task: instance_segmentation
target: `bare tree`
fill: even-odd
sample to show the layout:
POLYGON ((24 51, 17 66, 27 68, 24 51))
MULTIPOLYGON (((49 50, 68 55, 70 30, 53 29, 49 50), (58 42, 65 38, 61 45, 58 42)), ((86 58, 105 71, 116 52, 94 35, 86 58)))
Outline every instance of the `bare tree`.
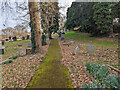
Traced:
POLYGON ((51 33, 52 33, 51 29, 55 26, 57 22, 56 22, 58 18, 59 20, 59 13, 60 15, 59 11, 58 2, 41 2, 39 3, 40 5, 40 9, 41 23, 43 29, 45 33, 48 33, 50 38, 51 38, 51 33))

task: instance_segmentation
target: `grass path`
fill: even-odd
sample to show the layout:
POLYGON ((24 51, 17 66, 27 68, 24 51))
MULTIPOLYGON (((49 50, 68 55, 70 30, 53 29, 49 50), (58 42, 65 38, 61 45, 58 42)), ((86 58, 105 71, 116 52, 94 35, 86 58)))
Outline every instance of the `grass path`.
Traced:
POLYGON ((48 52, 42 63, 40 65, 34 76, 32 78, 30 82, 27 87, 28 88, 73 88, 72 84, 71 86, 72 82, 72 81, 69 75, 70 75, 67 68, 60 63, 60 61, 62 58, 61 51, 60 47, 58 43, 58 40, 52 40, 50 44, 50 47, 48 48, 48 52))

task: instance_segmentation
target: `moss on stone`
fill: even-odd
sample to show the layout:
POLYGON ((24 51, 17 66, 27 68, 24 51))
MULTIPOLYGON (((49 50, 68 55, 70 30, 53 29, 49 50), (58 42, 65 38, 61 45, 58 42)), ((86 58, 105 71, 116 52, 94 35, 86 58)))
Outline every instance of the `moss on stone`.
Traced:
POLYGON ((60 60, 62 59, 61 52, 61 50, 58 43, 58 40, 52 40, 49 49, 48 47, 48 52, 42 63, 40 65, 38 69, 35 73, 35 74, 32 78, 27 87, 28 88, 75 88, 72 85, 72 81, 70 77, 70 75, 67 68, 64 65, 60 64, 60 60))

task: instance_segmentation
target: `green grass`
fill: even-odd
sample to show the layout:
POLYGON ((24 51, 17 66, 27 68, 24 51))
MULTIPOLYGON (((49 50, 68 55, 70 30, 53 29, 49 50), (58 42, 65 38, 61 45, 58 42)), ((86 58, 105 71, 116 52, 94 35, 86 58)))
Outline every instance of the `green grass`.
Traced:
POLYGON ((11 56, 17 55, 19 51, 19 49, 18 45, 22 45, 22 47, 27 48, 28 44, 28 43, 32 42, 29 40, 20 40, 22 41, 17 41, 9 42, 5 42, 5 48, 4 53, 6 54, 2 55, 2 58, 7 58, 11 56))
POLYGON ((79 40, 81 44, 82 43, 91 44, 96 46, 103 47, 118 47, 118 43, 116 42, 112 42, 105 40, 97 40, 93 37, 90 37, 86 35, 84 35, 81 33, 77 33, 74 31, 69 31, 71 32, 67 32, 65 35, 65 38, 69 38, 73 40, 79 40))
POLYGON ((71 81, 70 75, 68 70, 64 65, 60 64, 60 60, 62 59, 61 50, 58 44, 58 41, 56 40, 52 40, 50 44, 50 47, 48 48, 48 52, 46 56, 43 60, 43 61, 40 65, 37 71, 36 71, 34 76, 33 76, 26 89, 29 88, 72 88, 74 87, 70 84, 72 84, 72 79, 71 81))

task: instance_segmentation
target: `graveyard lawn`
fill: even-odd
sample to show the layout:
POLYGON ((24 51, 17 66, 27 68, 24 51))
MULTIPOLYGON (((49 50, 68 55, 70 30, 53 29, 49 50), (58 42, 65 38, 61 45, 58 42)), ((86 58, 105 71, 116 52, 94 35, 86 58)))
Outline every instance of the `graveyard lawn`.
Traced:
POLYGON ((28 43, 32 42, 29 40, 20 40, 20 41, 6 42, 5 43, 5 48, 4 53, 6 54, 2 55, 3 60, 14 55, 18 55, 19 51, 19 46, 17 45, 22 45, 22 47, 27 48, 28 44, 28 43))
MULTIPOLYGON (((103 65, 107 65, 107 64, 112 66, 116 68, 118 68, 118 44, 117 42, 109 41, 107 38, 107 40, 103 38, 103 39, 98 40, 98 38, 93 38, 92 36, 92 38, 87 35, 79 33, 71 32, 67 32, 65 36, 66 39, 62 41, 60 41, 60 45, 62 50, 63 59, 62 59, 61 63, 68 67, 70 74, 71 72, 72 81, 73 79, 72 85, 73 83, 74 87, 82 87, 83 85, 83 83, 87 83, 88 85, 89 81, 92 82, 91 80, 93 80, 85 73, 86 67, 85 69, 85 65, 87 62, 103 65), (87 50, 87 46, 89 45, 93 45, 94 47, 94 52, 88 53, 87 50), (74 53, 75 49, 78 45, 79 43, 80 47, 79 52, 77 55, 73 55, 70 53, 74 53), (66 46, 68 45, 63 45, 63 43, 67 43, 71 41, 72 41, 76 42, 71 44, 72 45, 66 46)), ((118 73, 114 71, 111 70, 110 73, 116 73, 118 76, 118 73)))
MULTIPOLYGON (((8 64, 3 64, 2 67, 2 88, 6 88, 4 87, 11 88, 25 88, 30 81, 31 77, 35 74, 35 72, 41 64, 42 59, 44 58, 48 50, 48 48, 50 43, 50 39, 48 42, 47 40, 47 45, 45 46, 43 46, 43 54, 37 53, 33 55, 28 55, 21 57, 16 58, 18 59, 13 59, 13 62, 12 62, 8 64)), ((23 42, 19 43, 19 44, 23 44, 21 43, 23 42)), ((16 43, 18 44, 17 41, 16 43)))

